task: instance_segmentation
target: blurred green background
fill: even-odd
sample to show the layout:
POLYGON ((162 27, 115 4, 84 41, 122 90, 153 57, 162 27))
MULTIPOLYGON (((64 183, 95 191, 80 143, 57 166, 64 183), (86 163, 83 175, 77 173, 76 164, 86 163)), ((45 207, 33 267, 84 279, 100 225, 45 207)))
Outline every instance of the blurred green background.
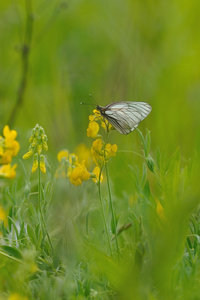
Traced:
MULTIPOLYGON (((81 106, 80 102, 92 102, 89 96, 90 92, 99 105, 105 105, 111 102, 120 100, 135 101, 147 101, 152 107, 152 113, 139 127, 144 133, 146 126, 151 131, 153 151, 158 146, 169 155, 173 153, 177 147, 181 148, 182 155, 186 158, 190 157, 194 149, 200 143, 199 124, 200 105, 199 101, 200 91, 200 74, 199 61, 200 57, 199 16, 200 4, 198 0, 189 2, 171 1, 150 1, 132 0, 118 1, 114 0, 106 1, 78 0, 70 1, 14 0, 12 1, 1 1, 0 6, 0 122, 1 128, 8 123, 19 132, 18 138, 21 145, 21 154, 27 147, 30 130, 37 123, 43 126, 48 136, 50 152, 54 158, 57 152, 63 148, 67 148, 72 152, 78 144, 84 142, 90 147, 91 141, 86 134, 88 122, 88 115, 92 113, 93 106, 81 106), (20 92, 22 97, 19 101, 20 92), (19 91, 21 84, 23 88, 19 91)), ((116 132, 112 134, 112 141, 118 145, 119 150, 141 151, 136 131, 126 137, 116 132)), ((137 159, 135 155, 120 153, 115 163, 117 170, 129 162, 134 163, 137 159)))

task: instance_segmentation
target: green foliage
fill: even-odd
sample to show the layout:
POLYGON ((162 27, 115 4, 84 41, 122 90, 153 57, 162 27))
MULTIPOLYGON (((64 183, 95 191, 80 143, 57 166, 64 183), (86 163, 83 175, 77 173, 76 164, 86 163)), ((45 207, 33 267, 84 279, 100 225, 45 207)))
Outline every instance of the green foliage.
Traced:
POLYGON ((18 156, 12 159, 18 164, 16 179, 1 179, 0 212, 0 299, 7 299, 48 299, 87 299, 190 300, 199 299, 200 261, 200 152, 199 97, 200 93, 198 63, 200 54, 199 34, 198 30, 200 5, 198 0, 192 2, 127 0, 123 1, 88 1, 78 0, 67 3, 62 1, 16 0, 0 2, 0 96, 1 100, 0 123, 2 129, 7 124, 18 132, 17 138, 21 148, 18 156), (90 102, 90 92, 100 106, 117 100, 145 101, 151 104, 152 112, 132 134, 125 136, 113 131, 109 138, 118 146, 117 156, 109 162, 106 182, 101 183, 101 206, 98 197, 98 187, 92 182, 83 182, 81 186, 74 187, 65 179, 56 179, 54 175, 58 165, 55 154, 63 148, 71 152, 81 142, 88 144, 86 132, 88 116, 93 111, 90 106, 81 106, 79 102, 90 102), (46 157, 35 159, 40 165, 38 173, 31 174, 31 163, 20 161, 27 148, 31 130, 38 122, 43 126, 48 137, 49 152, 46 157), (40 167, 45 174, 41 174, 40 167))

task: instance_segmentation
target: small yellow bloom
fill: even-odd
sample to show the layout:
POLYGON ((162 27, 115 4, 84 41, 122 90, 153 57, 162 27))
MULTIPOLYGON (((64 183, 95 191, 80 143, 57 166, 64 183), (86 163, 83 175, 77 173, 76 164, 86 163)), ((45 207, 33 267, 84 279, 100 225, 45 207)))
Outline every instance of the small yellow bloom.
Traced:
POLYGON ((7 165, 2 165, 0 168, 0 177, 8 178, 11 179, 16 177, 16 172, 15 170, 17 166, 17 164, 14 164, 12 167, 11 164, 5 164, 7 165))
POLYGON ((12 156, 16 156, 18 153, 20 148, 19 144, 15 139, 17 136, 17 132, 14 130, 10 130, 8 125, 6 125, 3 130, 3 134, 5 138, 5 148, 10 150, 12 156))
POLYGON ((43 171, 41 172, 45 174, 46 173, 46 169, 45 160, 43 155, 41 155, 40 158, 40 170, 43 171))
POLYGON ((28 151, 28 152, 23 155, 23 159, 27 159, 31 157, 32 156, 34 152, 32 148, 28 151))
POLYGON ((90 169, 92 162, 92 158, 90 148, 89 148, 83 143, 80 144, 76 147, 75 152, 77 155, 80 161, 85 160, 85 166, 88 168, 86 169, 90 169))
POLYGON ((107 120, 103 120, 102 122, 101 120, 101 126, 106 132, 110 132, 110 131, 113 127, 112 126, 107 120))
POLYGON ((36 153, 33 158, 33 161, 32 170, 31 170, 33 174, 37 169, 38 167, 38 154, 36 153))
POLYGON ((93 159, 93 160, 96 165, 103 165, 105 161, 104 158, 103 143, 101 139, 98 139, 94 141, 91 148, 91 152, 93 159))
POLYGON ((60 163, 62 159, 62 158, 66 158, 66 160, 69 156, 69 154, 68 150, 62 150, 58 153, 57 158, 60 163))
POLYGON ((12 159, 12 151, 8 150, 5 150, 3 154, 2 155, 1 160, 1 164, 7 164, 11 163, 12 159))
POLYGON ((89 122, 89 124, 87 130, 87 136, 92 138, 96 138, 99 131, 99 126, 97 122, 93 121, 94 122, 89 122))
POLYGON ((108 160, 112 157, 116 156, 117 149, 117 145, 116 144, 112 145, 109 143, 107 144, 106 144, 105 148, 105 152, 106 160, 108 160))
MULTIPOLYGON (((98 183, 99 181, 100 169, 97 165, 92 172, 93 175, 94 173, 95 177, 92 177, 92 180, 96 183, 98 183)), ((102 182, 103 180, 103 175, 101 174, 100 178, 100 182, 102 182)))
POLYGON ((80 164, 72 170, 72 171, 69 176, 70 181, 73 185, 77 186, 82 184, 82 181, 85 181, 89 179, 90 177, 90 173, 89 173, 84 165, 84 163, 83 163, 81 164, 80 164))
POLYGON ((164 213, 164 209, 159 200, 156 199, 157 207, 156 205, 156 210, 157 214, 162 221, 166 221, 167 220, 164 213))
POLYGON ((29 300, 28 297, 20 295, 21 294, 16 293, 12 293, 9 297, 8 300, 29 300))
POLYGON ((6 226, 8 222, 7 218, 7 214, 5 210, 1 207, 0 208, 0 222, 2 222, 3 221, 5 226, 6 226))

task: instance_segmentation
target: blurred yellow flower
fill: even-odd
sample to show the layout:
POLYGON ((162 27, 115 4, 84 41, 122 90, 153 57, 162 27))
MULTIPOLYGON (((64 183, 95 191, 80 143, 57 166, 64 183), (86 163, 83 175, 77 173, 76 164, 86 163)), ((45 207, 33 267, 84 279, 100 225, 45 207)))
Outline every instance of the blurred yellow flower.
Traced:
POLYGON ((6 125, 3 130, 3 134, 5 138, 5 148, 10 150, 12 156, 16 156, 18 153, 20 148, 19 143, 15 140, 17 136, 17 132, 14 130, 10 130, 8 125, 6 125))
POLYGON ((6 226, 8 222, 7 218, 7 214, 5 210, 1 207, 0 208, 0 222, 4 221, 4 225, 6 226))
POLYGON ((93 121, 94 122, 89 122, 89 124, 87 130, 87 136, 92 138, 96 138, 98 134, 99 130, 99 126, 97 122, 93 121))
POLYGON ((166 221, 167 220, 164 213, 164 209, 159 200, 156 199, 156 205, 157 203, 156 210, 157 214, 162 221, 166 221))
POLYGON ((91 151, 91 152, 93 159, 93 160, 96 165, 103 165, 104 163, 104 156, 103 145, 103 141, 100 139, 95 140, 92 144, 91 151))
POLYGON ((24 296, 19 295, 21 294, 16 293, 12 293, 9 297, 8 300, 28 300, 28 297, 24 296))
POLYGON ((113 127, 112 126, 108 121, 104 119, 105 120, 101 121, 101 126, 106 132, 110 132, 110 131, 113 127))
POLYGON ((91 148, 91 155, 92 153, 93 160, 95 163, 95 164, 100 166, 104 164, 111 158, 115 156, 117 151, 117 146, 116 144, 112 145, 109 143, 105 145, 101 139, 98 139, 94 141, 91 148))
POLYGON ((28 152, 23 155, 23 159, 27 159, 31 157, 32 156, 34 152, 33 149, 30 149, 28 152))
MULTIPOLYGON (((94 182, 97 183, 99 182, 100 169, 97 165, 92 172, 93 175, 94 173, 94 178, 92 175, 91 177, 94 182)), ((100 178, 100 182, 104 181, 103 180, 103 175, 101 174, 100 178)))
POLYGON ((90 179, 90 174, 87 170, 84 164, 84 162, 83 162, 77 166, 73 169, 72 170, 69 175, 70 182, 74 185, 77 186, 82 184, 82 181, 85 181, 90 179))
POLYGON ((20 148, 19 144, 15 139, 17 136, 17 132, 14 130, 10 130, 8 125, 6 125, 3 129, 3 136, 0 136, 0 164, 2 165, 0 168, 0 175, 1 177, 10 178, 14 178, 16 175, 15 168, 16 170, 17 165, 14 165, 12 168, 10 164, 12 162, 12 158, 18 154, 20 148))
POLYGON ((92 158, 90 148, 89 148, 83 143, 81 143, 76 147, 75 152, 77 155, 80 161, 85 160, 85 165, 87 169, 90 169, 92 162, 92 158))
POLYGON ((58 153, 57 158, 60 163, 63 157, 65 158, 68 158, 69 157, 69 153, 68 150, 62 150, 58 153))
POLYGON ((117 145, 116 144, 112 145, 109 143, 107 145, 106 143, 105 150, 105 156, 106 160, 108 160, 112 157, 116 156, 117 149, 117 145))
POLYGON ((46 172, 46 168, 44 155, 41 155, 40 158, 40 170, 43 171, 41 172, 45 174, 46 172))
POLYGON ((17 164, 14 164, 12 167, 11 164, 6 164, 1 166, 0 167, 0 177, 8 178, 11 179, 16 177, 16 172, 15 170, 17 166, 17 164))
POLYGON ((33 158, 33 163, 31 171, 33 173, 37 170, 38 166, 38 154, 36 153, 33 158))

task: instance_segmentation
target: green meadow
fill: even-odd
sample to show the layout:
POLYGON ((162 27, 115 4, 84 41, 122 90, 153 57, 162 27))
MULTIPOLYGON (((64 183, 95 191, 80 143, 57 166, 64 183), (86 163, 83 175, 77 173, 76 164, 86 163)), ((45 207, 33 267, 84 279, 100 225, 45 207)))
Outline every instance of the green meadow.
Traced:
POLYGON ((200 300, 200 172, 200 70, 199 1, 168 1, 114 0, 106 1, 14 0, 0 2, 0 300, 34 300, 38 299, 73 300, 200 300), (95 110, 97 105, 103 106, 116 101, 148 102, 153 110, 139 125, 137 129, 126 135, 120 134, 95 110))

